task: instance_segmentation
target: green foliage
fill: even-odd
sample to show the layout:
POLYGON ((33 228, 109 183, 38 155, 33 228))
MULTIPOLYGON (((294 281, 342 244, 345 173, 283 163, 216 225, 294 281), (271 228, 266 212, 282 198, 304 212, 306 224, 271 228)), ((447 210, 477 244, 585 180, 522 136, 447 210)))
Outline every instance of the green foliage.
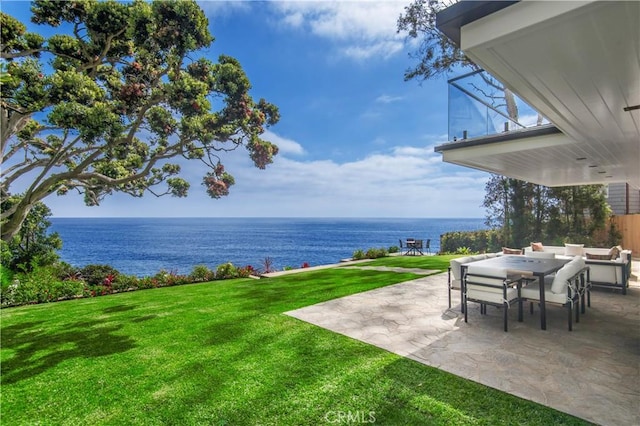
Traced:
POLYGON ((369 259, 375 259, 384 257, 388 256, 388 251, 384 248, 369 248, 366 252, 359 249, 355 251, 352 256, 352 259, 356 260, 369 259))
POLYGON ((4 289, 13 281, 14 272, 9 269, 6 267, 1 263, 0 264, 0 286, 3 290, 4 289))
POLYGON ((156 287, 164 287, 177 285, 181 285, 189 283, 194 282, 190 276, 178 274, 172 271, 161 270, 160 272, 153 277, 157 282, 156 287))
POLYGON ((468 255, 474 253, 467 247, 458 247, 454 253, 455 254, 464 255, 468 255))
POLYGON ((471 66, 477 68, 449 38, 436 28, 436 13, 447 3, 422 0, 413 0, 404 10, 397 22, 397 32, 405 34, 408 38, 417 39, 411 46, 418 46, 410 56, 418 62, 413 67, 406 70, 404 76, 405 80, 415 79, 424 80, 459 70, 461 66, 471 66))
POLYGON ((238 276, 238 268, 230 262, 222 264, 217 267, 215 275, 215 278, 219 280, 235 278, 238 276))
POLYGON ((92 264, 85 266, 79 270, 80 275, 87 284, 91 286, 96 286, 103 285, 106 280, 115 280, 119 273, 116 269, 109 265, 101 264, 92 264))
POLYGON ((440 242, 440 253, 455 253, 459 254, 476 253, 495 252, 500 250, 503 245, 501 242, 501 235, 500 230, 492 230, 464 231, 447 232, 441 235, 440 242))
POLYGON ((398 253, 399 251, 399 247, 397 246, 390 246, 388 250, 388 251, 390 254, 394 253, 398 253))
POLYGON ((256 101, 250 96, 251 84, 239 61, 223 54, 216 62, 200 57, 213 42, 206 16, 194 0, 167 0, 124 2, 87 0, 70 2, 35 0, 32 6, 32 22, 51 27, 74 28, 73 32, 53 34, 50 28, 43 31, 51 35, 47 38, 28 32, 23 24, 6 13, 1 14, 2 44, 1 59, 9 64, 0 71, 2 79, 2 165, 0 178, 3 182, 2 201, 11 195, 11 186, 29 188, 13 209, 2 211, 2 239, 8 241, 16 234, 35 203, 52 194, 64 195, 73 190, 83 195, 86 205, 95 206, 114 191, 140 197, 147 193, 185 197, 191 185, 180 176, 181 168, 170 160, 176 158, 199 159, 209 167, 202 181, 212 199, 227 195, 235 180, 222 166, 220 154, 243 146, 256 167, 264 169, 278 152, 278 147, 260 138, 266 128, 279 122, 278 108, 263 99, 256 101))
POLYGON ((113 281, 112 288, 114 292, 120 292, 133 290, 137 290, 139 286, 139 281, 138 277, 131 275, 122 274, 118 274, 113 281))
POLYGON ((358 249, 354 251, 352 255, 352 259, 357 260, 361 260, 366 258, 365 252, 361 249, 358 249))
MULTIPOLYGON (((51 223, 48 219, 51 215, 50 209, 42 202, 37 202, 30 210, 17 234, 7 242, 3 242, 0 249, 2 253, 2 264, 11 269, 15 270, 19 268, 28 270, 34 266, 45 266, 54 264, 59 258, 57 252, 62 246, 62 241, 57 233, 48 233, 48 229, 51 223)), ((4 199, 1 208, 3 212, 11 209, 22 199, 18 195, 4 199)))
POLYGON ((215 279, 216 274, 205 265, 196 265, 190 273, 190 277, 193 282, 201 282, 210 281, 215 279))
POLYGON ((58 269, 52 266, 35 266, 32 270, 27 273, 23 272, 17 273, 13 276, 13 282, 7 287, 2 289, 2 293, 0 297, 0 301, 3 306, 10 306, 37 303, 43 303, 83 296, 84 285, 81 281, 71 280, 60 280, 58 277, 58 269))
POLYGON ((388 251, 384 248, 371 248, 367 250, 366 255, 367 258, 374 259, 388 256, 388 251))
POLYGON ((572 242, 589 244, 596 241, 598 232, 605 228, 610 212, 602 185, 591 185, 549 188, 515 179, 494 175, 487 183, 483 206, 487 209, 487 225, 501 229, 503 245, 511 247, 523 247, 534 241, 544 241, 550 244, 555 243, 572 242))

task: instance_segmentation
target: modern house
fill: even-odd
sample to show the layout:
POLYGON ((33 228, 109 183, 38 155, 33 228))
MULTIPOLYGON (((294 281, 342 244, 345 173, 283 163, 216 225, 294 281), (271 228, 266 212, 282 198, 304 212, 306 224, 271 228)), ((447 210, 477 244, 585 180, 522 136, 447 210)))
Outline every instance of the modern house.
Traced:
MULTIPOLYGON (((541 114, 546 120, 524 127, 502 116, 504 126, 490 124, 483 133, 459 123, 469 123, 478 109, 466 105, 460 112, 450 105, 450 118, 459 124, 450 127, 449 142, 434 148, 443 155, 443 161, 549 186, 608 184, 611 204, 617 214, 640 213, 640 1, 545 1, 525 0, 520 1, 462 1, 437 13, 437 27, 463 50, 465 54, 494 78, 541 114)), ((461 81, 454 81, 458 89, 465 91, 461 81)))

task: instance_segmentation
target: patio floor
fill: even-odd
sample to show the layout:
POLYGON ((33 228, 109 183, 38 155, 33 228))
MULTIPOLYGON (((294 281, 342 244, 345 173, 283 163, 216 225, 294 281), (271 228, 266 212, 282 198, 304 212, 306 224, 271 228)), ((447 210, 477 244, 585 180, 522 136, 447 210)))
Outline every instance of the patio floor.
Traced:
POLYGON ((592 305, 569 333, 567 326, 566 309, 550 305, 547 310, 547 331, 541 330, 538 308, 532 316, 525 304, 524 323, 517 322, 517 308, 510 308, 509 330, 506 334, 502 328, 502 314, 497 308, 488 307, 488 315, 480 315, 479 304, 470 304, 468 324, 460 313, 459 292, 452 292, 453 308, 447 308, 447 274, 443 273, 354 295, 288 312, 293 317, 368 343, 428 365, 602 425, 640 425, 640 284, 633 280, 626 296, 610 289, 593 289, 592 305))

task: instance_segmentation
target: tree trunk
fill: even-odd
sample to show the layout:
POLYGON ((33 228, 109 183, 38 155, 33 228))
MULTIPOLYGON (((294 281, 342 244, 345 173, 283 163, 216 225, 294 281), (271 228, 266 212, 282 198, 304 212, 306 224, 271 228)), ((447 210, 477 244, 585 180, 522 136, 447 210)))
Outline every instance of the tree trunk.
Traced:
POLYGON ((23 199, 18 205, 16 210, 8 219, 2 226, 1 235, 1 239, 6 242, 9 242, 19 231, 22 224, 26 218, 34 203, 28 203, 23 199))

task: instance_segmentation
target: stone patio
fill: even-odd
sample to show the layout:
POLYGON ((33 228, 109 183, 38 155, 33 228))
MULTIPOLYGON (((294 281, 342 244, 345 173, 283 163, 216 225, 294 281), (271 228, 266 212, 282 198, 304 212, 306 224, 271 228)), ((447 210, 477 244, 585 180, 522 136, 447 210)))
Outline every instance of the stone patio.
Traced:
POLYGON ((510 308, 509 332, 502 331, 502 311, 488 307, 488 315, 480 315, 479 304, 470 304, 468 324, 460 312, 459 292, 453 292, 454 307, 447 309, 447 273, 430 276, 346 297, 288 312, 290 316, 365 342, 417 361, 602 425, 640 425, 640 285, 634 280, 626 296, 609 289, 593 289, 592 305, 571 332, 568 331, 566 309, 550 305, 547 310, 547 331, 541 330, 538 309, 532 316, 525 305, 524 323, 517 322, 517 308, 510 308))

